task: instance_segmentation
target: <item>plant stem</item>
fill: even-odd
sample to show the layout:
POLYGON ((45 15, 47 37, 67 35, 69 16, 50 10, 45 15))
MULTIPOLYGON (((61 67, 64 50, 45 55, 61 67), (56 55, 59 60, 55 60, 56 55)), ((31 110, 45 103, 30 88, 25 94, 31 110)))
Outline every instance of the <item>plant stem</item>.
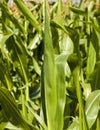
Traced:
POLYGON ((77 98, 78 96, 79 108, 79 120, 80 124, 79 122, 80 126, 79 124, 79 130, 88 130, 87 122, 86 119, 84 109, 83 101, 82 97, 82 93, 79 81, 80 70, 80 66, 76 66, 76 67, 73 73, 74 77, 74 83, 76 88, 77 98))

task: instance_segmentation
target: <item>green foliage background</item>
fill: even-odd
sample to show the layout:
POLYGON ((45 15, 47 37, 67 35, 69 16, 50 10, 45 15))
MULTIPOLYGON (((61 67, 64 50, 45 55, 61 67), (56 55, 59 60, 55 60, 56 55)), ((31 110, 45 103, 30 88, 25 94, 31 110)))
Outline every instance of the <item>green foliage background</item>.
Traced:
POLYGON ((10 130, 51 130, 100 130, 100 85, 99 81, 100 77, 100 12, 100 0, 91 0, 87 1, 81 0, 79 4, 74 4, 69 0, 65 4, 60 0, 51 3, 46 0, 38 2, 34 0, 28 1, 26 2, 22 0, 14 0, 14 3, 12 5, 8 5, 7 0, 0 0, 0 129, 3 130, 5 129, 10 130))

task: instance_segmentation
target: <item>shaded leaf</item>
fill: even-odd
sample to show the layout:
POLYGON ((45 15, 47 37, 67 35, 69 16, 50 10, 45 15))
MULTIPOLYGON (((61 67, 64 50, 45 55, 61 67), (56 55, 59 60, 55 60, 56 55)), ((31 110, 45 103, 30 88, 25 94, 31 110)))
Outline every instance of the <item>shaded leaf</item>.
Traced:
POLYGON ((7 47, 11 56, 14 66, 14 67, 20 75, 25 83, 28 83, 28 78, 29 74, 27 66, 28 64, 27 53, 24 46, 22 41, 21 40, 21 39, 16 36, 17 37, 11 36, 6 42, 7 47))
POLYGON ((36 114, 32 107, 32 103, 29 101, 26 105, 29 109, 30 111, 39 123, 44 129, 45 130, 47 130, 48 129, 42 118, 38 115, 36 114))
POLYGON ((86 12, 85 11, 75 7, 70 6, 69 9, 75 13, 81 15, 86 15, 86 12))
POLYGON ((13 124, 21 127, 28 130, 31 130, 31 128, 34 128, 26 122, 21 115, 21 114, 14 99, 11 94, 8 90, 4 88, 0 88, 0 102, 5 115, 8 121, 9 121, 13 124))

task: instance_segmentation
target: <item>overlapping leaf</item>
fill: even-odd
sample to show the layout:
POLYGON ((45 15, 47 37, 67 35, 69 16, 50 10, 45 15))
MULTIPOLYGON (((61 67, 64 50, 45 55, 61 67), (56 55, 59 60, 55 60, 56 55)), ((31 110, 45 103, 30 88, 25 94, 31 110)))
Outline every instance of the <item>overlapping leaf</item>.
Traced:
POLYGON ((9 122, 10 121, 12 124, 22 127, 24 129, 31 130, 33 127, 30 125, 23 119, 19 110, 14 99, 11 94, 8 90, 4 88, 0 88, 0 100, 1 106, 5 116, 9 122))
POLYGON ((45 16, 44 18, 45 22, 44 27, 44 63, 43 67, 44 75, 44 86, 46 107, 47 122, 48 126, 48 130, 54 129, 55 130, 55 121, 56 123, 55 119, 56 111, 57 107, 56 109, 57 100, 56 79, 55 68, 54 55, 53 50, 52 39, 50 27, 49 15, 48 10, 47 1, 45 0, 44 5, 45 16))
POLYGON ((96 90, 90 94, 86 102, 85 111, 88 124, 88 125, 90 129, 96 120, 98 115, 98 114, 100 110, 100 90, 96 90))

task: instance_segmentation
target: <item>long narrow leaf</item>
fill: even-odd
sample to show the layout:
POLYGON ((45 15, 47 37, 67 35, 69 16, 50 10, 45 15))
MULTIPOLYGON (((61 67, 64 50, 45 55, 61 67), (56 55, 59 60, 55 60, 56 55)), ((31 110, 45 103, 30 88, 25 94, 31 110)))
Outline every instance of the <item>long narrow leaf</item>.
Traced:
POLYGON ((9 67, 0 60, 0 80, 6 88, 9 88, 7 89, 11 91, 13 87, 13 85, 11 77, 9 70, 8 68, 8 70, 5 68, 9 67))
POLYGON ((90 42, 89 49, 88 57, 87 62, 87 78, 93 71, 95 66, 96 60, 96 52, 92 42, 90 42))
POLYGON ((56 76, 57 90, 57 104, 56 119, 56 125, 55 123, 56 127, 56 130, 62 130, 63 129, 64 121, 64 110, 65 106, 66 94, 65 96, 66 91, 65 78, 65 66, 67 55, 64 59, 63 56, 62 54, 62 56, 58 56, 56 59, 55 64, 56 62, 56 76))
POLYGON ((44 69, 43 67, 44 71, 44 88, 45 94, 46 110, 47 120, 48 130, 55 130, 55 123, 56 107, 57 101, 56 86, 56 79, 55 70, 54 55, 53 50, 52 39, 50 26, 49 15, 48 9, 47 0, 45 0, 44 3, 44 11, 45 17, 44 32, 44 69))
POLYGON ((86 102, 85 110, 86 114, 86 116, 89 128, 91 128, 94 123, 95 122, 98 115, 99 110, 100 98, 100 90, 96 90, 90 94, 86 102))
POLYGON ((31 12, 28 8, 24 3, 22 0, 14 0, 14 2, 15 2, 17 6, 21 11, 24 15, 29 21, 37 30, 40 34, 41 32, 41 28, 38 22, 31 12))
POLYGON ((1 105, 6 117, 8 120, 9 121, 13 124, 21 127, 25 129, 30 130, 34 128, 26 122, 22 117, 20 112, 16 104, 16 103, 11 94, 8 90, 4 88, 0 88, 0 101, 1 105))
POLYGON ((47 126, 46 125, 43 121, 41 117, 40 117, 33 111, 32 107, 31 102, 29 102, 25 105, 29 108, 30 111, 34 116, 39 123, 44 129, 45 130, 47 130, 47 126))
POLYGON ((26 89, 26 92, 25 97, 26 95, 26 100, 30 99, 29 98, 29 87, 28 89, 29 85, 28 87, 29 80, 28 76, 29 76, 28 68, 27 53, 25 49, 25 45, 24 47, 22 40, 21 42, 21 39, 16 36, 14 37, 15 36, 11 36, 6 42, 7 47, 9 51, 9 53, 11 56, 14 66, 14 67, 19 75, 20 75, 23 81, 23 82, 26 86, 25 85, 26 89))

